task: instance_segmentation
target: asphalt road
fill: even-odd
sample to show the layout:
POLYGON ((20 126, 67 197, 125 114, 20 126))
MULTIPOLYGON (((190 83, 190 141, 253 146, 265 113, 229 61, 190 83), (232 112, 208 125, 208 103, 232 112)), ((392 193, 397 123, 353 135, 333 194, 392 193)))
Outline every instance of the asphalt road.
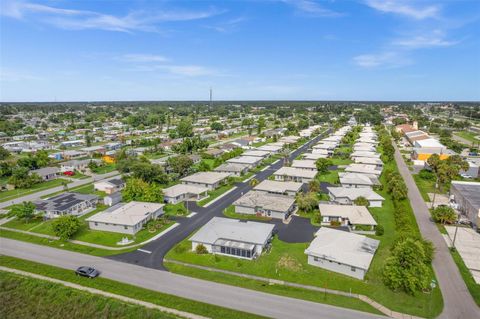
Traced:
MULTIPOLYGON (((113 259, 150 268, 161 269, 165 269, 163 262, 164 256, 178 243, 183 240, 206 223, 215 216, 223 216, 223 211, 235 201, 252 188, 247 181, 246 183, 236 183, 237 188, 207 207, 198 207, 195 202, 189 202, 188 205, 189 210, 198 214, 190 218, 179 218, 178 221, 180 225, 157 240, 151 242, 142 247, 142 251, 137 250, 133 252, 107 257, 113 259), (146 254, 144 251, 152 252, 146 254)), ((259 181, 265 180, 277 170, 283 166, 283 160, 281 160, 262 171, 258 172, 255 177, 259 181)), ((313 139, 293 152, 290 156, 290 161, 305 151, 312 145, 316 143, 327 134, 329 134, 330 129, 313 139)))
POLYGON ((480 309, 475 303, 468 290, 450 253, 445 241, 435 225, 431 220, 429 210, 422 197, 397 147, 394 142, 395 152, 395 158, 400 172, 408 188, 408 196, 421 232, 424 238, 431 241, 434 245, 436 250, 433 266, 443 296, 444 304, 444 308, 442 313, 439 318, 457 319, 475 319, 480 318, 480 309))
POLYGON ((169 272, 152 269, 112 260, 29 243, 2 238, 0 248, 0 254, 7 255, 72 270, 81 265, 92 266, 100 270, 102 277, 121 282, 189 299, 269 317, 283 319, 301 318, 306 319, 368 319, 385 317, 327 305, 254 291, 246 289, 178 275, 169 272))

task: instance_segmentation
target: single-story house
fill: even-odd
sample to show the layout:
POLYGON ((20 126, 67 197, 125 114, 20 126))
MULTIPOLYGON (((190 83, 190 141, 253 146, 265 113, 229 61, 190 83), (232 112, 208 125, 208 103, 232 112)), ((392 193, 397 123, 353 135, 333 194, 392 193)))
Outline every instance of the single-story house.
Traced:
POLYGON ((86 152, 89 156, 91 156, 94 154, 105 154, 106 150, 105 147, 101 146, 89 146, 91 147, 86 147, 79 150, 86 152))
POLYGON ((192 243, 192 251, 195 251, 198 245, 203 245, 209 253, 224 255, 238 258, 249 259, 256 259, 270 243, 273 233, 274 225, 272 224, 247 221, 218 217, 214 217, 189 239, 192 243))
POLYGON ((362 197, 366 198, 369 202, 369 207, 381 207, 385 199, 370 188, 366 187, 362 188, 340 187, 327 187, 329 194, 330 200, 336 203, 341 204, 348 205, 352 205, 358 197, 362 197))
POLYGON ((356 157, 354 161, 355 163, 362 164, 374 165, 377 169, 383 169, 383 163, 381 159, 377 158, 360 157, 356 157))
POLYGON ((243 156, 259 157, 263 159, 269 157, 271 153, 267 151, 263 151, 254 149, 250 150, 249 150, 243 153, 242 152, 242 157, 243 156))
POLYGON ((329 150, 325 149, 316 148, 312 148, 312 154, 325 155, 327 157, 333 154, 334 149, 329 150))
POLYGON ((327 227, 321 227, 317 232, 314 239, 304 253, 308 256, 308 264, 359 279, 363 280, 368 270, 375 253, 379 245, 379 241, 362 235, 346 232, 339 230, 331 229, 327 227))
POLYGON ((45 212, 45 216, 48 218, 53 218, 65 215, 70 215, 81 216, 95 209, 98 201, 99 197, 95 195, 75 193, 73 192, 66 192, 47 199, 43 199, 33 202, 36 207, 36 212, 45 212))
POLYGON ((353 149, 353 151, 357 151, 364 152, 362 151, 369 152, 375 152, 376 150, 377 149, 373 146, 354 146, 353 149))
POLYGON ((327 158, 329 157, 328 152, 324 152, 326 153, 304 153, 304 155, 303 159, 306 160, 311 160, 315 161, 321 158, 327 158))
POLYGON ((84 160, 72 160, 61 163, 60 164, 60 172, 65 172, 70 171, 72 172, 76 170, 81 171, 87 169, 89 164, 91 161, 95 161, 99 162, 99 160, 95 159, 86 159, 84 160))
POLYGON ((291 167, 301 169, 317 172, 317 168, 314 160, 293 160, 291 166, 291 167))
POLYGON ((378 142, 376 139, 367 137, 361 137, 356 140, 356 141, 360 143, 367 143, 372 145, 375 146, 379 143, 378 142))
POLYGON ((95 230, 106 231, 133 235, 140 231, 147 222, 155 219, 164 214, 163 209, 164 204, 132 201, 118 207, 116 207, 112 210, 107 210, 96 214, 86 219, 89 225, 89 228, 95 230))
POLYGON ((164 198, 164 202, 174 204, 181 202, 185 200, 199 200, 208 196, 207 192, 209 191, 209 188, 203 186, 193 185, 178 184, 173 186, 163 189, 164 198))
POLYGON ((104 192, 109 195, 119 191, 125 187, 125 182, 123 179, 119 178, 112 178, 114 179, 99 181, 94 183, 94 188, 95 190, 104 192))
POLYGON ((273 173, 275 180, 280 181, 291 181, 298 182, 307 183, 313 180, 317 174, 317 171, 313 171, 291 167, 283 167, 273 173))
POLYGON ((47 181, 55 179, 58 177, 59 169, 60 168, 54 167, 45 167, 40 169, 32 170, 28 173, 31 174, 36 174, 41 177, 41 178, 43 181, 47 181))
POLYGON ((380 159, 380 154, 375 152, 356 151, 355 151, 349 156, 354 160, 357 158, 361 157, 376 158, 380 159))
POLYGON ((224 150, 216 149, 207 149, 204 153, 213 157, 216 158, 220 157, 225 151, 224 150))
POLYGON ((228 163, 242 164, 247 165, 252 168, 258 166, 261 162, 264 159, 260 157, 250 156, 240 156, 238 157, 237 157, 227 160, 228 163))
POLYGON ((285 182, 268 180, 264 180, 256 186, 254 188, 255 191, 259 191, 266 192, 272 194, 285 195, 289 196, 294 197, 302 190, 303 183, 295 182, 285 182))
POLYGON ((193 164, 199 164, 202 159, 200 155, 196 154, 192 154, 187 156, 192 160, 193 164))
POLYGON ((214 169, 215 172, 227 173, 233 176, 241 176, 247 172, 248 172, 250 166, 246 164, 242 164, 234 163, 227 162, 222 164, 214 169))
POLYGON ((203 186, 211 190, 216 188, 222 184, 225 183, 230 174, 226 173, 214 172, 200 172, 193 174, 180 179, 181 183, 185 185, 192 185, 203 186))
POLYGON ((365 206, 347 205, 328 204, 324 204, 320 203, 319 208, 320 214, 322 218, 321 225, 331 225, 332 222, 340 222, 340 226, 349 226, 354 232, 357 226, 366 226, 370 228, 370 230, 374 230, 377 224, 375 220, 365 206))
POLYGON ((380 176, 382 172, 382 170, 377 168, 376 165, 361 164, 355 163, 353 163, 348 165, 345 169, 346 172, 357 173, 359 173, 371 175, 380 176))
POLYGON ((380 184, 378 178, 374 175, 370 175, 358 173, 343 172, 339 172, 339 178, 340 184, 344 187, 356 188, 365 187, 372 187, 380 184))
POLYGON ((274 154, 279 153, 283 148, 283 146, 278 145, 280 144, 274 145, 276 143, 270 143, 272 144, 267 144, 256 148, 256 150, 262 151, 266 151, 274 154))
POLYGON ((286 220, 295 209, 295 198, 283 195, 271 194, 265 192, 252 190, 245 194, 233 203, 236 213, 270 217, 286 220))

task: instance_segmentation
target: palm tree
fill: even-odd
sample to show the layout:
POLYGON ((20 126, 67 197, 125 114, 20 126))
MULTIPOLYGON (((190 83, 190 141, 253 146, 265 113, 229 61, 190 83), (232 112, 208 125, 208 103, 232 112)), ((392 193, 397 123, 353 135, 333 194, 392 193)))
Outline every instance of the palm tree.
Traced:
POLYGON ((250 180, 249 185, 252 187, 254 187, 258 185, 259 183, 259 181, 255 178, 254 178, 250 180))

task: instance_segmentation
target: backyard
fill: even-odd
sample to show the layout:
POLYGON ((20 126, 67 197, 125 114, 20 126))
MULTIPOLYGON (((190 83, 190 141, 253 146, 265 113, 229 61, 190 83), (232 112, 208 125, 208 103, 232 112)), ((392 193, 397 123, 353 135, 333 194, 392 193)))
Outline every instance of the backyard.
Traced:
POLYGON ((0 202, 3 202, 34 193, 44 190, 52 188, 63 185, 64 182, 68 183, 72 182, 62 178, 58 178, 50 181, 45 181, 34 185, 30 188, 26 189, 21 189, 19 188, 11 190, 8 190, 0 192, 0 202))

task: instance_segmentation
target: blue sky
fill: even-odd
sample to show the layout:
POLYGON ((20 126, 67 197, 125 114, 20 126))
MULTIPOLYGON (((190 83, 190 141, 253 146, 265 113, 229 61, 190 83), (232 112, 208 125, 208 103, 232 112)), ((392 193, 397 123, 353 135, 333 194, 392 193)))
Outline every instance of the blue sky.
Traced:
POLYGON ((0 101, 190 100, 208 99, 209 87, 213 88, 215 100, 284 100, 480 100, 480 1, 374 0, 195 1, 68 1, 2 0, 0 15, 0 101))

